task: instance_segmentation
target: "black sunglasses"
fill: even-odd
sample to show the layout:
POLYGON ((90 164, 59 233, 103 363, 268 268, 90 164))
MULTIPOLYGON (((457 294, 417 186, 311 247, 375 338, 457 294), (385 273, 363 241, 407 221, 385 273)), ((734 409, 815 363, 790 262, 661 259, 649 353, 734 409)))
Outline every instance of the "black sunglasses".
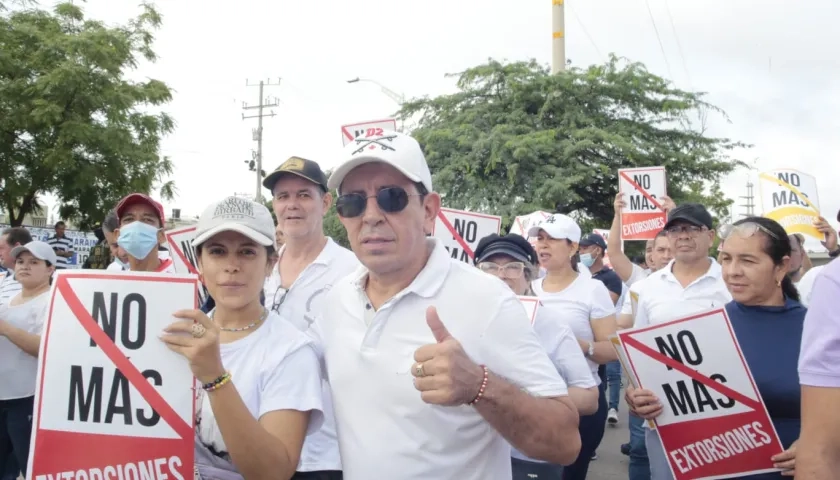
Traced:
POLYGON ((336 201, 336 209, 339 215, 346 218, 358 217, 363 214, 367 206, 367 202, 369 198, 375 198, 378 206, 383 212, 390 213, 396 213, 405 209, 411 196, 422 196, 419 194, 409 194, 404 188, 395 186, 380 189, 375 195, 370 196, 360 193, 351 193, 340 195, 336 201))

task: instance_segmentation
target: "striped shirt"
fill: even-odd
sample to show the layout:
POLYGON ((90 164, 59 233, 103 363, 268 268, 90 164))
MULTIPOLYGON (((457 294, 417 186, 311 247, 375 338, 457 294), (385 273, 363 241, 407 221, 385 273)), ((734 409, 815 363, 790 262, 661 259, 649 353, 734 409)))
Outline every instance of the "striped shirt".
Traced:
MULTIPOLYGON (((73 240, 65 236, 61 238, 52 235, 46 242, 55 250, 60 250, 66 252, 74 252, 73 244, 73 240)), ((57 256, 56 269, 62 269, 67 268, 69 259, 61 256, 57 256)))
POLYGON ((0 305, 6 304, 21 291, 22 287, 18 281, 14 277, 13 272, 9 271, 7 275, 0 282, 0 305))

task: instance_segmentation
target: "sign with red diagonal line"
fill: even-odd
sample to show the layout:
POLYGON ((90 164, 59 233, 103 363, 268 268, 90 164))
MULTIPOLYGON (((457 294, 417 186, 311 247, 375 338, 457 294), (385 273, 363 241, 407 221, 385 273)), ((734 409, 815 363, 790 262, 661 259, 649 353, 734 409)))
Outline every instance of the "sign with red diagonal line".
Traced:
POLYGON ((492 234, 499 234, 501 226, 501 217, 472 212, 445 208, 441 208, 434 225, 432 235, 436 238, 440 239, 452 258, 472 264, 475 249, 482 238, 492 234))
POLYGON ((534 325, 538 308, 541 304, 538 298, 533 296, 518 296, 518 298, 522 304, 525 309, 529 319, 532 326, 534 325))
MULTIPOLYGON (((199 274, 196 254, 191 242, 195 238, 196 226, 188 226, 165 231, 165 237, 170 247, 172 254, 173 265, 177 273, 200 275, 199 274)), ((200 305, 204 303, 209 295, 205 287, 200 282, 198 291, 200 305)))
POLYGON ((80 479, 109 478, 191 478, 193 474, 194 426, 194 379, 186 359, 168 349, 157 337, 167 325, 176 320, 172 315, 176 310, 197 308, 197 278, 193 275, 181 275, 125 272, 104 274, 99 271, 57 272, 50 295, 51 299, 43 329, 36 387, 28 478, 47 480, 54 478, 80 479))
POLYGON ((662 205, 662 197, 667 196, 665 167, 644 167, 644 168, 619 169, 619 192, 623 194, 623 198, 626 204, 621 213, 621 220, 622 224, 621 235, 622 240, 644 240, 653 239, 658 232, 664 227, 666 220, 666 213, 662 205))
POLYGON ((634 384, 653 392, 663 406, 662 412, 654 421, 675 480, 731 478, 776 471, 770 458, 784 450, 739 345, 725 310, 716 309, 658 325, 620 331, 617 335, 634 384))

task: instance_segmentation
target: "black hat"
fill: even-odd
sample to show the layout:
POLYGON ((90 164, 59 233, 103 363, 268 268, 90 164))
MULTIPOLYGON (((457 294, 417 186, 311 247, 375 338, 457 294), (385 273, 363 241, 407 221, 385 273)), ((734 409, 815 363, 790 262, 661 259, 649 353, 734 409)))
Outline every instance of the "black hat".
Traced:
POLYGON ((703 205, 695 203, 686 203, 678 206, 669 211, 667 223, 663 228, 668 229, 675 223, 679 221, 687 222, 693 225, 705 227, 711 230, 713 227, 713 220, 711 215, 703 205))
POLYGON ((327 178, 317 162, 293 156, 287 160, 271 173, 263 180, 263 186, 271 191, 276 183, 283 174, 292 174, 314 183, 320 187, 324 192, 328 192, 327 182, 327 178))
POLYGON ((579 247, 586 247, 594 245, 599 247, 606 252, 607 246, 606 242, 602 236, 598 234, 594 233, 590 233, 581 239, 579 243, 579 247))
POLYGON ((503 254, 528 264, 536 264, 537 258, 536 252, 531 244, 522 236, 515 234, 510 234, 503 236, 496 234, 491 234, 481 239, 475 251, 474 260, 476 264, 480 263, 493 255, 503 254))

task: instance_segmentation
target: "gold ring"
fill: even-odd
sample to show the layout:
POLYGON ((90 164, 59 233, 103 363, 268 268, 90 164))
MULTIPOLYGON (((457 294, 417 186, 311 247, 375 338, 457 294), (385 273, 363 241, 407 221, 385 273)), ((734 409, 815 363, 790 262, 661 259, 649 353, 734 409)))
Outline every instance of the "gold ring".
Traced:
POLYGON ((417 363, 415 366, 415 372, 417 377, 423 377, 425 376, 424 367, 422 363, 417 363))
POLYGON ((191 326, 191 333, 194 338, 200 338, 206 333, 206 329, 203 325, 196 323, 191 326))

